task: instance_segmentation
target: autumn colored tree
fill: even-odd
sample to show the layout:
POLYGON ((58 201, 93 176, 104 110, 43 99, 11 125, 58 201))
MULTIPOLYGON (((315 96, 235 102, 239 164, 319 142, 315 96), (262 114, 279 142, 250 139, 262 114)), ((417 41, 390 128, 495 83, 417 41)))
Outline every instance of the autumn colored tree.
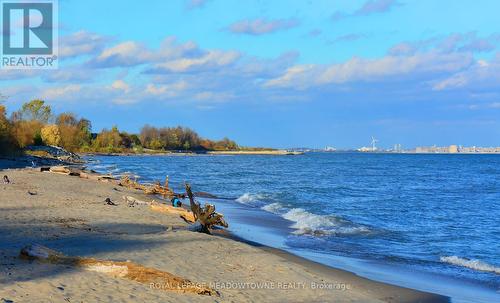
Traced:
POLYGON ((157 130, 156 128, 148 125, 144 125, 140 132, 139 138, 143 147, 149 148, 153 148, 151 147, 153 140, 157 140, 157 143, 160 145, 158 128, 157 130))
POLYGON ((63 113, 58 115, 56 119, 56 124, 60 130, 61 136, 61 140, 60 145, 66 149, 72 151, 86 150, 91 144, 91 125, 90 121, 82 118, 78 120, 75 114, 71 113, 63 113))
POLYGON ((60 146, 61 138, 61 133, 59 128, 57 125, 51 124, 52 125, 47 125, 42 128, 41 131, 41 136, 42 140, 45 145, 49 145, 60 146))
POLYGON ((122 138, 118 129, 115 125, 110 131, 105 129, 100 132, 92 144, 92 148, 96 151, 115 152, 119 152, 124 147, 121 146, 122 138))
POLYGON ((175 150, 199 150, 204 148, 201 145, 202 140, 196 132, 188 128, 177 126, 179 127, 166 127, 158 129, 147 125, 141 129, 140 138, 142 145, 147 148, 158 150, 158 149, 175 150))
POLYGON ((17 150, 17 143, 12 135, 12 126, 6 117, 6 108, 0 104, 0 155, 9 154, 17 150))
POLYGON ((30 145, 39 145, 44 144, 41 135, 41 130, 44 125, 48 123, 52 116, 51 108, 42 100, 35 99, 24 104, 20 110, 12 114, 11 120, 13 124, 13 134, 19 146, 24 147, 30 145))
POLYGON ((239 148, 235 142, 227 138, 219 141, 213 141, 201 138, 195 131, 189 128, 179 126, 158 128, 146 125, 141 130, 139 135, 119 131, 116 126, 109 130, 105 129, 94 137, 91 131, 91 124, 89 120, 81 118, 72 113, 61 113, 54 120, 50 106, 45 104, 43 100, 36 99, 22 105, 22 108, 11 115, 10 121, 6 117, 5 107, 0 105, 0 153, 6 150, 8 146, 22 148, 29 145, 57 145, 74 152, 85 151, 120 152, 126 150, 143 151, 143 147, 155 150, 189 150, 193 151, 214 150, 234 150, 239 148))
POLYGON ((233 141, 229 139, 227 137, 217 142, 216 141, 213 147, 214 150, 235 150, 239 149, 238 145, 233 141))
POLYGON ((32 121, 37 121, 43 124, 47 124, 51 118, 52 114, 51 109, 49 105, 45 105, 45 101, 37 99, 31 101, 24 104, 19 112, 18 111, 19 116, 19 120, 32 121))

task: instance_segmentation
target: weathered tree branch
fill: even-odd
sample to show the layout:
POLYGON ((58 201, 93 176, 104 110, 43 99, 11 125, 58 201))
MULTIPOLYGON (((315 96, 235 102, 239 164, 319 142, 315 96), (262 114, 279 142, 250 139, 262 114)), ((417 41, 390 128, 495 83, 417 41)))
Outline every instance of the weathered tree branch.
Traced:
POLYGON ((227 222, 224 219, 222 214, 215 212, 215 206, 210 204, 206 204, 203 209, 200 205, 195 199, 190 186, 187 182, 185 185, 187 195, 190 201, 190 207, 195 219, 199 225, 197 225, 192 229, 202 232, 210 234, 210 230, 216 226, 221 226, 227 228, 228 226, 227 222))
POLYGON ((128 262, 119 262, 67 256, 38 244, 32 244, 23 248, 20 253, 20 257, 31 260, 36 260, 47 263, 64 265, 78 267, 85 270, 103 273, 110 275, 116 278, 123 278, 135 281, 143 284, 156 285, 154 289, 173 291, 183 293, 192 293, 202 295, 219 296, 217 291, 206 286, 191 282, 190 280, 179 277, 167 272, 161 271, 154 268, 148 268, 136 263, 128 262))

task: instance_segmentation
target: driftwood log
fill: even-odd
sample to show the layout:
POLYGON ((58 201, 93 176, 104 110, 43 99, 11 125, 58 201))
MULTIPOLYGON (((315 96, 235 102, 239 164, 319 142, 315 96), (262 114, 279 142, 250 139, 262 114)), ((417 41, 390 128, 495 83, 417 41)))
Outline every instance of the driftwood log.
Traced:
POLYGON ((23 248, 20 253, 21 258, 32 260, 37 260, 45 263, 58 264, 77 267, 85 270, 108 274, 113 277, 127 279, 152 286, 156 289, 173 291, 183 293, 191 293, 200 295, 219 296, 216 290, 200 284, 194 283, 187 279, 182 278, 169 273, 152 268, 148 268, 136 263, 128 262, 119 262, 67 256, 38 244, 32 244, 23 248))
POLYGON ((120 180, 120 185, 128 188, 140 190, 147 194, 158 194, 163 196, 164 198, 176 196, 176 195, 168 186, 168 175, 165 182, 165 186, 162 186, 159 181, 152 185, 140 184, 135 180, 131 180, 129 176, 123 176, 120 180))
POLYGON ((69 175, 70 173, 70 171, 68 167, 62 166, 53 166, 49 168, 49 171, 53 173, 56 173, 69 175))
POLYGON ((172 214, 177 214, 184 220, 189 223, 195 223, 195 218, 193 213, 183 208, 157 203, 154 203, 150 206, 153 211, 172 214))
POLYGON ((103 175, 90 171, 91 172, 78 168, 74 167, 62 166, 53 166, 49 167, 40 167, 35 170, 42 172, 49 172, 53 173, 81 177, 79 178, 94 180, 104 182, 116 182, 116 180, 113 176, 109 175, 103 175))
POLYGON ((175 207, 157 202, 154 200, 150 202, 142 201, 130 196, 123 196, 123 198, 127 203, 129 207, 138 206, 149 206, 153 211, 170 214, 178 215, 184 220, 189 223, 194 223, 195 221, 194 214, 190 211, 186 209, 179 207, 175 207))
POLYGON ((81 172, 79 176, 80 178, 93 180, 98 181, 102 180, 101 179, 101 175, 97 174, 94 174, 85 172, 81 172))
POLYGON ((67 175, 79 176, 82 171, 81 169, 64 166, 53 166, 49 168, 49 172, 62 174, 67 175))
POLYGON ((185 186, 188 197, 190 201, 190 207, 195 219, 196 223, 192 228, 193 230, 210 234, 211 232, 210 230, 215 226, 219 226, 227 228, 228 226, 227 222, 224 220, 223 215, 216 212, 215 210, 215 206, 211 204, 205 204, 203 208, 201 206, 194 198, 190 185, 186 182, 185 186))

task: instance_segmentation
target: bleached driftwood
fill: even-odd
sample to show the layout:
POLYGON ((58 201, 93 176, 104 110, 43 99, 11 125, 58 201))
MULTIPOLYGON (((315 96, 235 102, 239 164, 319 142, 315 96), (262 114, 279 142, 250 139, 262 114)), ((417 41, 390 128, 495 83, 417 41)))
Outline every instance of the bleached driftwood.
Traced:
POLYGON ((57 173, 62 174, 69 175, 71 172, 69 168, 65 166, 53 166, 49 168, 49 171, 53 173, 57 173))
POLYGON ((135 180, 131 180, 129 176, 123 176, 120 180, 119 184, 125 187, 140 190, 147 194, 161 194, 164 198, 168 197, 172 197, 176 194, 172 190, 168 188, 168 176, 166 179, 165 186, 161 186, 160 182, 156 182, 156 183, 152 185, 140 184, 135 180))
POLYGON ((190 211, 180 207, 175 207, 168 205, 157 203, 153 203, 150 208, 154 211, 171 214, 177 214, 182 218, 189 223, 194 223, 195 219, 194 214, 190 211))
POLYGON ((99 181, 104 182, 117 183, 117 179, 111 175, 100 175, 98 178, 99 181))
POLYGON ((92 180, 99 181, 101 180, 101 175, 92 173, 82 172, 81 172, 79 176, 80 178, 92 180))
POLYGON ((221 226, 227 228, 228 226, 227 222, 224 220, 223 215, 215 211, 215 206, 210 204, 205 204, 203 208, 201 206, 194 198, 190 185, 187 183, 185 184, 186 192, 190 201, 190 207, 195 219, 196 223, 192 228, 194 230, 210 234, 210 230, 215 226, 221 226))
POLYGON ((61 174, 75 176, 80 176, 80 175, 85 173, 83 170, 83 169, 77 167, 59 166, 52 166, 47 169, 41 168, 40 171, 49 171, 49 172, 61 174))
POLYGON ((195 223, 194 214, 190 211, 180 207, 175 207, 159 203, 154 200, 150 202, 142 201, 130 196, 123 196, 123 198, 127 203, 131 207, 136 206, 148 206, 154 211, 163 213, 172 214, 178 215, 186 221, 190 223, 195 223))
POLYGON ((42 172, 47 171, 54 173, 66 175, 77 176, 81 178, 104 182, 116 182, 116 178, 110 175, 104 175, 98 174, 94 172, 89 172, 79 168, 63 166, 53 166, 49 167, 42 167, 37 170, 42 172))
POLYGON ((78 267, 87 270, 107 274, 116 278, 122 278, 132 280, 144 284, 158 286, 153 288, 161 290, 168 290, 183 293, 191 293, 201 295, 219 296, 217 291, 209 287, 194 283, 187 279, 182 278, 169 273, 152 268, 148 268, 136 263, 128 262, 119 262, 103 260, 98 260, 91 258, 71 257, 37 244, 32 244, 23 248, 20 253, 20 257, 32 260, 36 260, 47 263, 64 265, 78 267))

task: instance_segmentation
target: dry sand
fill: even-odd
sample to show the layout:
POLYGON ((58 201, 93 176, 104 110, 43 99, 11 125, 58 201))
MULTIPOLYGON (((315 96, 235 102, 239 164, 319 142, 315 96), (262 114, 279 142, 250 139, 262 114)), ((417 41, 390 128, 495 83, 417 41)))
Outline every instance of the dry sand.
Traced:
POLYGON ((137 191, 125 189, 113 184, 30 170, 2 170, 0 176, 7 175, 13 183, 6 185, 0 183, 0 302, 41 302, 448 302, 444 297, 371 281, 345 271, 333 269, 281 252, 251 245, 220 236, 212 236, 185 230, 187 224, 177 216, 155 213, 147 207, 129 207, 121 198, 126 195, 145 200, 152 200, 137 191), (43 264, 36 261, 27 261, 18 258, 19 251, 25 245, 34 242, 39 243, 68 255, 119 261, 128 260, 177 275, 195 282, 205 283, 218 289, 220 297, 201 296, 164 291, 131 281, 64 265, 43 264), (116 206, 105 205, 106 197, 120 205, 116 206), (312 283, 331 289, 312 289, 312 283), (264 288, 255 288, 257 283, 263 283, 264 288))

